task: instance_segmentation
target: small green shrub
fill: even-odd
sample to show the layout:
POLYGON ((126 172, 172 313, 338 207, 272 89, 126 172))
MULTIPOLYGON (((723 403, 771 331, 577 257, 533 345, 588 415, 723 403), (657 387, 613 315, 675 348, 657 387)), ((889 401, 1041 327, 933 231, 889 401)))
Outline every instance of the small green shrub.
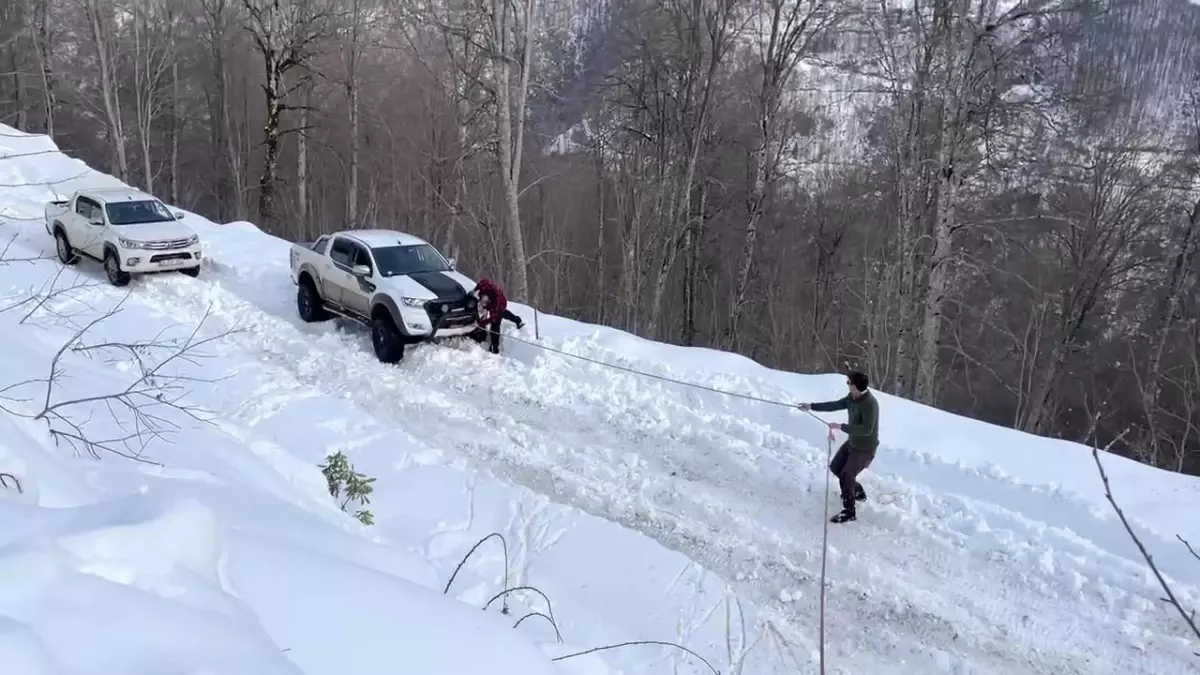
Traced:
MULTIPOLYGON (((373 492, 373 483, 376 479, 355 471, 353 466, 342 451, 326 456, 326 463, 321 466, 322 472, 326 478, 330 494, 336 499, 341 499, 340 508, 345 512, 349 503, 355 501, 364 506, 370 503, 369 495, 373 492)), ((363 507, 352 514, 365 525, 373 525, 373 514, 363 507)))

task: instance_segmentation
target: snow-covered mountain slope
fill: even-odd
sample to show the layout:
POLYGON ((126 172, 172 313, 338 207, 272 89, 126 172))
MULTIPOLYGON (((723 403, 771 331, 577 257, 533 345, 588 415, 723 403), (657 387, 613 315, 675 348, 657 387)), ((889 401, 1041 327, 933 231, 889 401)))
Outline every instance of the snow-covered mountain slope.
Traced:
MULTIPOLYGON (((512 335, 499 359, 470 345, 415 347, 397 367, 378 364, 362 331, 332 323, 307 326, 296 317, 286 244, 245 223, 217 225, 190 215, 209 255, 200 279, 164 275, 134 280, 120 315, 98 325, 93 341, 147 340, 172 323, 180 333, 203 320, 205 335, 240 329, 204 347, 212 356, 195 368, 227 380, 190 383, 191 396, 215 415, 208 425, 187 420, 173 441, 148 448, 153 467, 110 456, 96 462, 49 443, 44 425, 0 412, 0 470, 22 478, 25 494, 0 491, 0 563, 10 583, 0 593, 0 655, 19 650, 50 673, 200 671, 202 665, 224 672, 384 673, 408 663, 425 672, 710 672, 695 658, 668 648, 639 645, 551 663, 547 655, 627 640, 672 640, 693 649, 723 673, 816 673, 818 585, 827 457, 823 425, 794 409, 689 388, 609 367, 605 363, 773 401, 824 400, 844 392, 843 376, 776 373, 732 354, 662 345, 608 329, 539 314, 540 338, 532 335, 533 309, 515 306, 531 327, 512 335), (462 603, 436 597, 469 546, 490 531, 502 531, 509 543, 509 586, 534 584, 549 597, 565 646, 541 616, 511 627, 528 609, 546 612, 541 597, 515 592, 510 616, 476 611, 505 585, 496 542, 483 545, 450 590, 462 603), (363 529, 329 498, 316 465, 337 449, 377 480, 371 506, 377 525, 363 529), (69 657, 83 634, 97 654, 69 657)), ((1186 673, 1197 669, 1196 649, 1106 503, 1088 448, 993 427, 881 394, 883 448, 864 482, 871 496, 855 524, 831 528, 827 639, 829 673, 1186 673)), ((1114 491, 1184 604, 1200 604, 1200 567, 1174 535, 1200 542, 1200 482, 1104 454, 1114 491)), ((9 259, 53 253, 39 214, 52 193, 108 179, 59 154, 47 139, 0 128, 1 242, 16 235, 9 259)), ((0 313, 1 370, 11 382, 43 376, 56 350, 80 322, 126 295, 103 284, 99 267, 85 262, 61 275, 59 287, 77 274, 97 285, 51 299, 23 324, 26 308, 0 313)), ((111 390, 129 379, 130 360, 111 363, 71 351, 60 400, 111 390)), ((44 286, 61 266, 44 261, 0 265, 0 293, 17 300, 44 286)), ((44 408, 44 388, 6 393, 31 400, 3 405, 19 412, 44 408)), ((100 408, 91 422, 102 435, 108 412, 100 408)))

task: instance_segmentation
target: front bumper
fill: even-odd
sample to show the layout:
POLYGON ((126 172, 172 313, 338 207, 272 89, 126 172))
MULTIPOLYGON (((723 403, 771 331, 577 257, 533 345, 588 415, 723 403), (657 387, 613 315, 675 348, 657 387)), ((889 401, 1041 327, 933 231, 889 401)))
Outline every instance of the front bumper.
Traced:
POLYGON ((430 339, 436 337, 454 337, 466 335, 472 332, 476 326, 476 308, 474 299, 469 296, 459 300, 430 300, 421 307, 402 307, 403 332, 411 337, 421 339, 430 339))
POLYGON ((165 250, 143 249, 121 249, 120 254, 123 270, 132 273, 143 273, 184 269, 198 267, 201 263, 203 254, 201 248, 198 244, 189 247, 165 250))

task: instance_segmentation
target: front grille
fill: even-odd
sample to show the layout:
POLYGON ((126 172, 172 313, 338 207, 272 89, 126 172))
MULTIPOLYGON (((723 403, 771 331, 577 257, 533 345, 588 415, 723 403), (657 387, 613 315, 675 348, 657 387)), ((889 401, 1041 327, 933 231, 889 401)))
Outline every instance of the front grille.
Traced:
POLYGON ((451 328, 474 324, 477 318, 474 298, 465 298, 457 300, 432 300, 425 303, 425 308, 432 325, 444 328, 451 328))
POLYGON ((149 260, 153 263, 174 260, 187 260, 191 259, 191 254, 184 252, 186 253, 160 254, 151 256, 149 260))
POLYGON ((176 240, 146 242, 143 245, 145 249, 152 250, 170 250, 189 247, 191 243, 189 239, 180 239, 176 240))

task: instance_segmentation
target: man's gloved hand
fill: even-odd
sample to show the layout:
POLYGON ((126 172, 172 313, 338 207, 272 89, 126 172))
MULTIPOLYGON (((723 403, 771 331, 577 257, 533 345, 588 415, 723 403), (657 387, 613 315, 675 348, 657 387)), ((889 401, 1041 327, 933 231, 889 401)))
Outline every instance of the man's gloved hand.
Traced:
POLYGON ((516 327, 518 331, 523 329, 524 323, 522 320, 518 319, 516 323, 516 327))

